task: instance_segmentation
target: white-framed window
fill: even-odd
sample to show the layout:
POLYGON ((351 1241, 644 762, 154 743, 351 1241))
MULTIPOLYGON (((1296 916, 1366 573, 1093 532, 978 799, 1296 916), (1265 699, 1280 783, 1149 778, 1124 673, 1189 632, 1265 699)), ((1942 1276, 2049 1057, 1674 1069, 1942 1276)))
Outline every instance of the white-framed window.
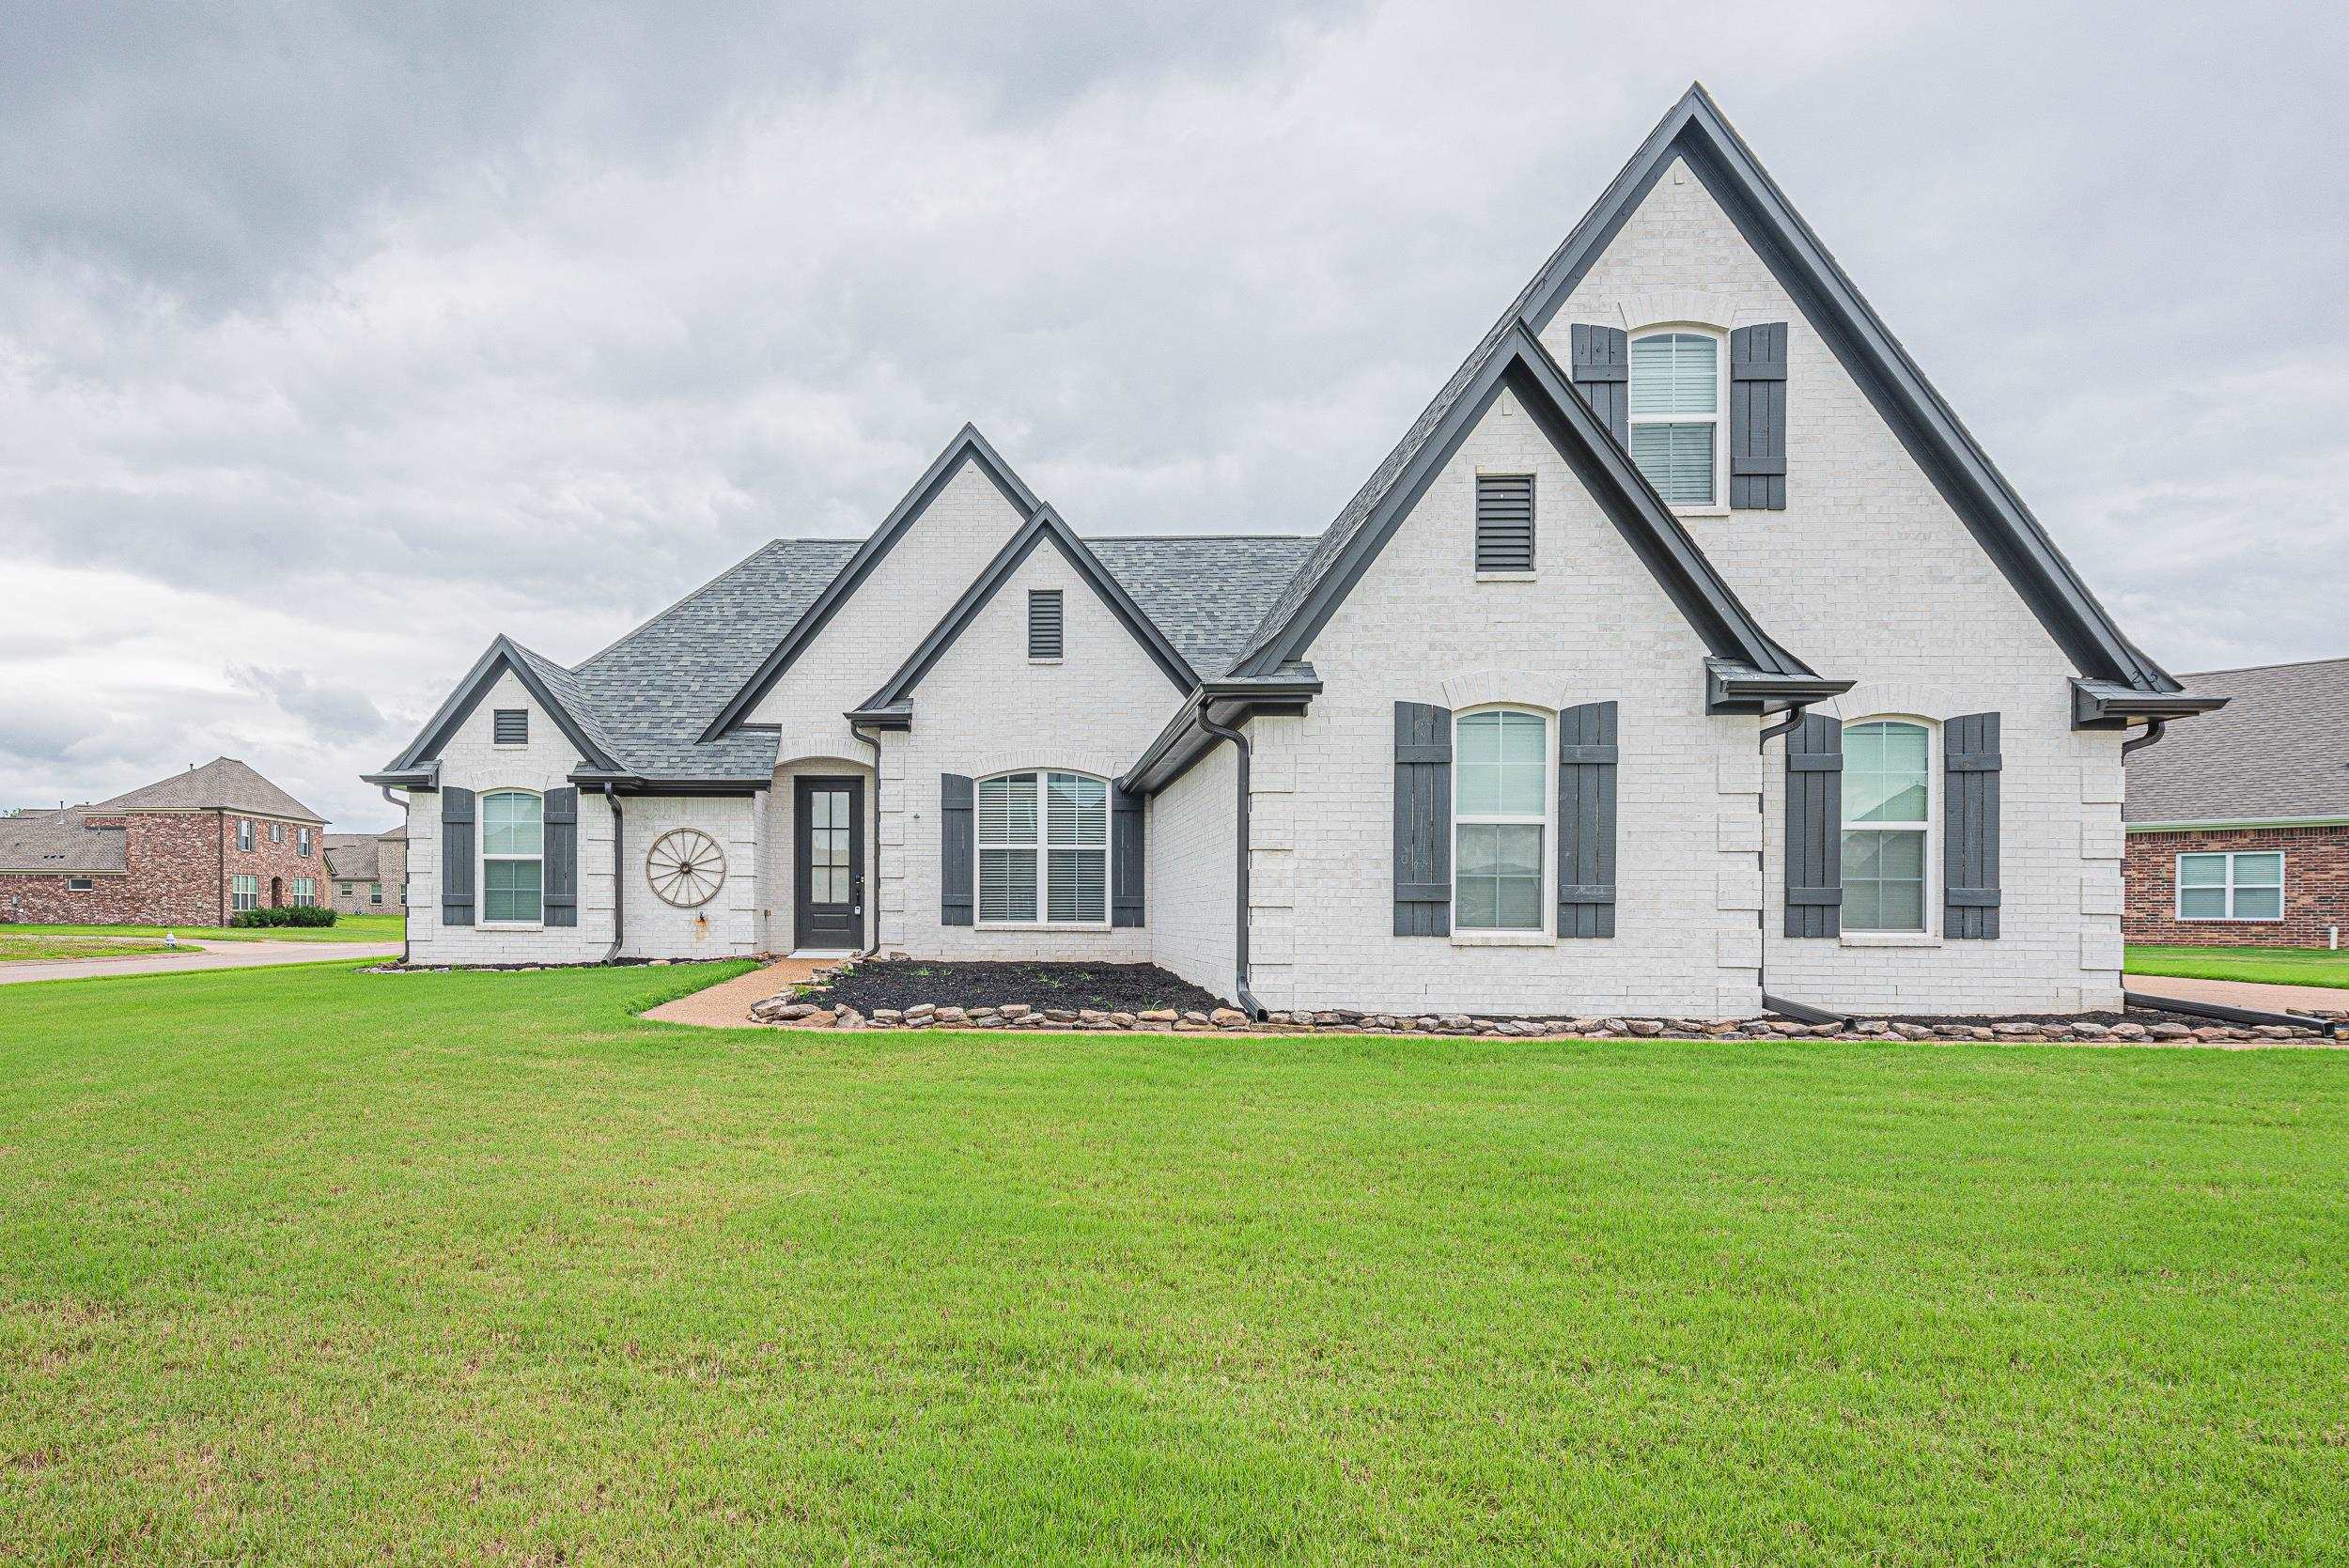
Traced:
POLYGON ((283 843, 285 836, 285 825, 280 822, 271 822, 269 826, 269 841, 274 845, 283 843))
POLYGON ((70 877, 67 884, 69 892, 94 892, 94 879, 89 877, 70 877))
POLYGON ((314 907, 317 902, 317 879, 310 877, 296 877, 291 879, 289 900, 292 906, 299 908, 314 907))
POLYGON ((1549 721, 1544 714, 1519 708, 1497 707, 1466 712, 1455 719, 1454 746, 1455 846, 1454 925, 1458 930, 1540 932, 1546 929, 1549 817, 1551 799, 1549 721))
POLYGON ((369 884, 369 902, 374 905, 381 905, 383 901, 383 888, 381 882, 369 884))
POLYGON ((237 824, 236 837, 237 846, 240 851, 251 852, 255 846, 254 822, 249 819, 240 819, 237 824))
POLYGON ((307 826, 297 829, 297 850, 299 856, 306 858, 311 854, 312 843, 312 831, 307 826))
POLYGON ((2279 850, 2227 852, 2187 852, 2176 856, 2176 915, 2182 921, 2281 921, 2283 913, 2284 855, 2279 850))
POLYGON ((1675 325, 1636 334, 1629 343, 1629 441, 1632 458, 1662 498, 1676 508, 1708 509, 1721 506, 1725 493, 1723 485, 1727 352, 1721 333, 1694 325, 1675 325))
POLYGON ((1926 932, 1932 908, 1934 731, 1918 721, 1885 719, 1846 724, 1843 733, 1842 814, 1843 930, 1858 932, 1926 932))
POLYGON ((515 789, 485 793, 480 800, 481 919, 484 924, 536 924, 541 920, 543 861, 542 800, 537 794, 515 789))
POLYGON ((979 780, 975 789, 978 921, 987 925, 1054 924, 1104 925, 1108 920, 1108 785, 1102 779, 1072 772, 1031 770, 979 780))
POLYGON ((257 875, 238 874, 231 877, 231 912, 239 912, 256 909, 259 907, 259 882, 257 875))

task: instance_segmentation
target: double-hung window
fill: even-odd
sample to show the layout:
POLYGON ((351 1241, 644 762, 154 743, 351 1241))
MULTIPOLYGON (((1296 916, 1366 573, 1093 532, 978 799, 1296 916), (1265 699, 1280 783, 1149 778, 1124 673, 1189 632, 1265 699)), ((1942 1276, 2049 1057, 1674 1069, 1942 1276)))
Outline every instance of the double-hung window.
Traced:
POLYGON ((231 912, 248 911, 259 908, 259 887, 257 875, 238 874, 231 877, 231 912))
POLYGON ((2177 857, 2177 915, 2180 920, 2279 921, 2283 913, 2284 856, 2280 851, 2184 853, 2177 857))
POLYGON ((317 903, 316 879, 311 877, 296 877, 291 880, 291 902, 294 907, 301 908, 314 907, 317 903))
POLYGON ((1455 925, 1462 930, 1541 931, 1544 927, 1545 847, 1548 800, 1548 722, 1541 715, 1512 708, 1468 713, 1457 720, 1455 745, 1455 925))
POLYGON ((543 831, 541 799, 537 794, 504 790, 485 795, 480 801, 483 919, 486 924, 536 924, 541 919, 543 831))
POLYGON ((252 851, 255 846, 254 822, 249 819, 239 819, 236 831, 236 843, 238 850, 247 852, 252 851))
POLYGON ((278 822, 272 822, 269 826, 269 841, 274 845, 284 843, 285 824, 278 822))
POLYGON ((976 787, 979 920, 988 924, 1104 924, 1108 918, 1108 800, 1105 781, 1075 773, 1029 771, 980 780, 976 787))
POLYGON ((381 905, 383 901, 383 890, 381 882, 369 883, 369 902, 373 905, 381 905))
POLYGON ((297 851, 299 856, 306 858, 311 854, 312 846, 311 830, 306 827, 297 829, 297 851))
POLYGON ((1636 336, 1629 346, 1629 438, 1631 458, 1666 503, 1682 507, 1712 507, 1719 503, 1719 458, 1721 443, 1722 346, 1719 337, 1684 328, 1636 336))
POLYGON ((1874 721, 1844 727, 1842 784, 1843 928, 1848 931, 1921 932, 1926 931, 1931 796, 1931 734, 1924 725, 1907 722, 1874 721))

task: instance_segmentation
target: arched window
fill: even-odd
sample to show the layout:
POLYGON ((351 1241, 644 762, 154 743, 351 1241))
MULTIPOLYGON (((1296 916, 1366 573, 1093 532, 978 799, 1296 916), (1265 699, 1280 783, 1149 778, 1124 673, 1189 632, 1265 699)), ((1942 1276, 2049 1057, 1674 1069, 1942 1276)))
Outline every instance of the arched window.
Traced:
POLYGON ((1543 931, 1549 798, 1548 722, 1541 713, 1496 707, 1460 715, 1455 740, 1455 924, 1461 930, 1543 931))
POLYGON ((1849 931, 1922 932, 1928 928, 1933 734, 1925 724, 1906 721, 1880 720, 1846 725, 1843 731, 1842 927, 1849 931))
POLYGON ((482 795, 480 804, 482 919, 484 924, 537 924, 542 919, 542 800, 537 794, 521 791, 499 791, 482 795))
POLYGON ((1108 785, 1101 778, 1062 771, 1022 771, 979 780, 975 788, 979 923, 986 924, 1106 924, 1108 921, 1108 785))
POLYGON ((1629 345, 1629 437, 1631 457, 1663 499, 1676 507, 1712 507, 1720 502, 1719 464, 1724 354, 1719 334, 1693 328, 1678 327, 1635 337, 1629 345))

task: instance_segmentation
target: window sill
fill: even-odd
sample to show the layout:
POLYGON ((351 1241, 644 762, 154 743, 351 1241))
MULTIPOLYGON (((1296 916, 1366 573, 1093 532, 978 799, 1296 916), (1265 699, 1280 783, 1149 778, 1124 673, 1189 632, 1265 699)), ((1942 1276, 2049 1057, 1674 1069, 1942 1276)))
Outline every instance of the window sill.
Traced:
POLYGON ((1032 665, 1040 666, 1059 666, 1065 661, 1061 659, 1046 659, 1031 657, 1027 661, 1032 665))
POLYGON ((1538 581, 1538 572, 1531 570, 1520 571, 1511 570, 1477 570, 1474 575, 1474 580, 1479 582, 1532 582, 1538 581))
POLYGON ((1546 931, 1463 930, 1455 929, 1451 938, 1451 944, 1456 947, 1549 947, 1557 945, 1557 939, 1546 931))
POLYGON ((1937 948, 1942 945, 1942 936, 1933 932, 1846 932, 1841 934, 1840 940, 1842 946, 1866 948, 1937 948))
POLYGON ((1113 928, 1109 923, 1075 923, 1054 922, 1009 923, 976 922, 972 929, 990 932, 1044 934, 1062 933, 1108 933, 1113 928))
POLYGON ((1676 518, 1727 518, 1732 510, 1728 505, 1717 504, 1703 505, 1673 505, 1670 508, 1676 518))
POLYGON ((499 932, 538 932, 545 929, 542 923, 520 923, 477 921, 474 929, 499 932))

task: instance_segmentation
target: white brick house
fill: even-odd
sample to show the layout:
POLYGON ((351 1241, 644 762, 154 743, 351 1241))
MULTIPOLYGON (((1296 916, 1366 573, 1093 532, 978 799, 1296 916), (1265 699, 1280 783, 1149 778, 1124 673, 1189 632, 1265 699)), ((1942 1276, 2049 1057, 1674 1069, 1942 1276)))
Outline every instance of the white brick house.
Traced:
POLYGON ((1744 1016, 1771 997, 1848 1012, 1978 1014, 2111 1008, 2119 1003, 2123 738, 2209 708, 2130 644, 1701 90, 1671 112, 1335 522, 1318 537, 1081 538, 967 427, 863 544, 777 539, 615 644, 568 669, 500 638, 377 784, 408 793, 413 961, 474 965, 823 951, 1152 961, 1246 1006, 1744 1016))

